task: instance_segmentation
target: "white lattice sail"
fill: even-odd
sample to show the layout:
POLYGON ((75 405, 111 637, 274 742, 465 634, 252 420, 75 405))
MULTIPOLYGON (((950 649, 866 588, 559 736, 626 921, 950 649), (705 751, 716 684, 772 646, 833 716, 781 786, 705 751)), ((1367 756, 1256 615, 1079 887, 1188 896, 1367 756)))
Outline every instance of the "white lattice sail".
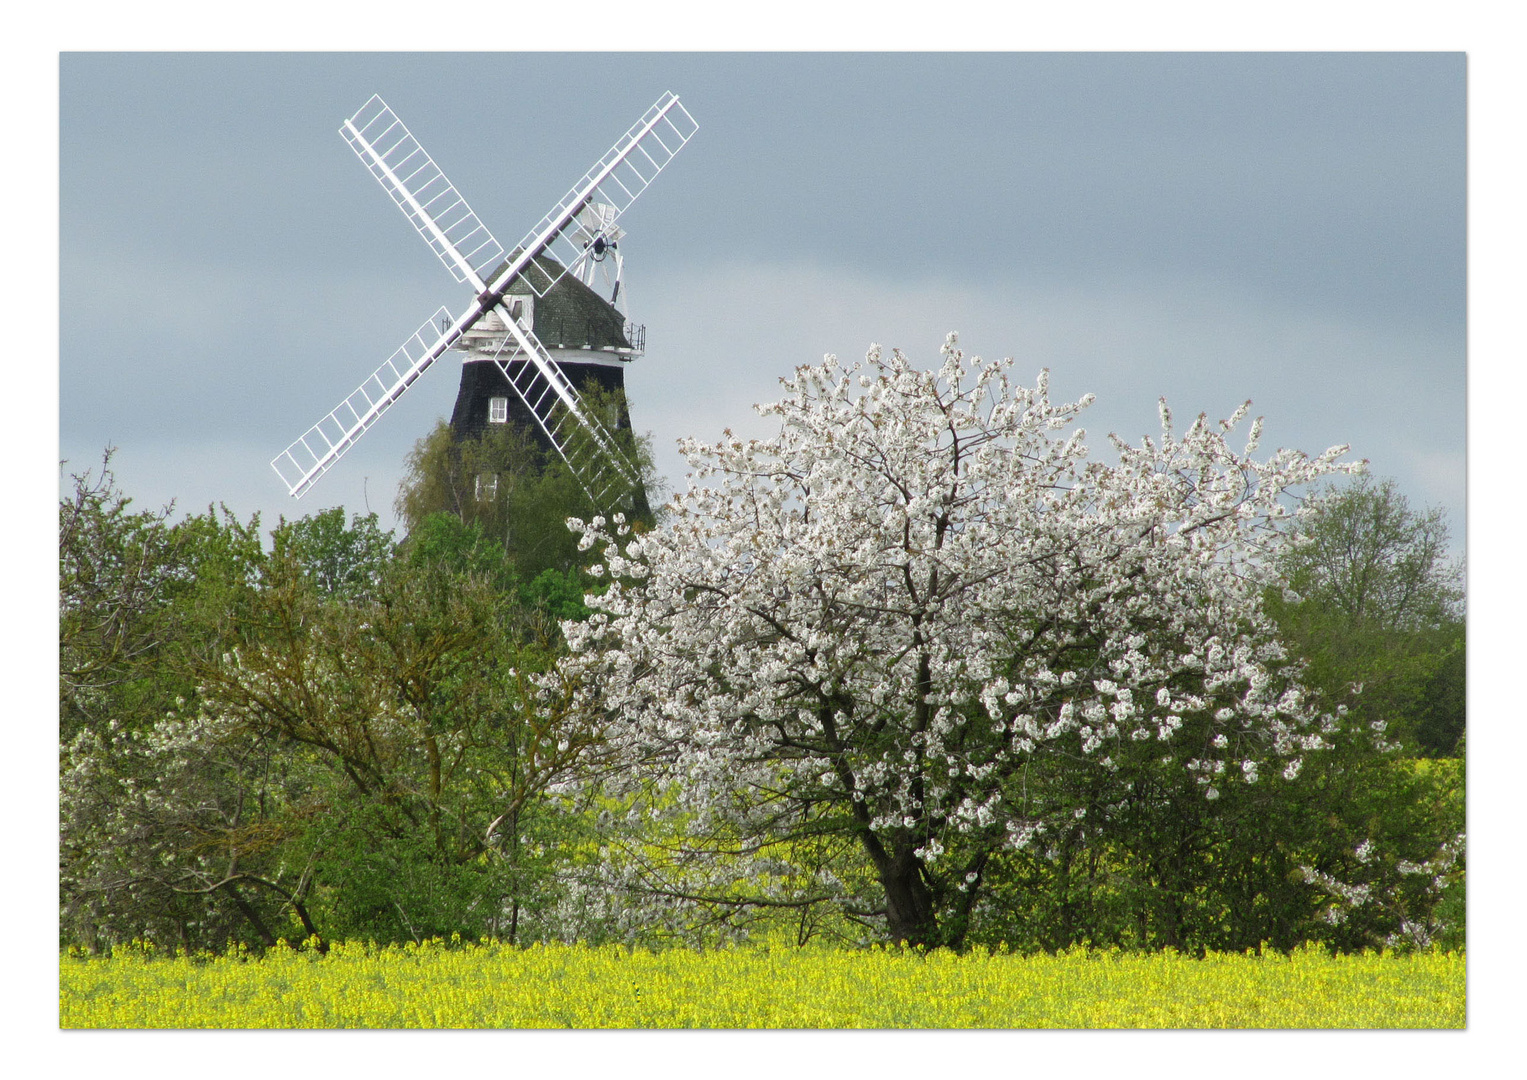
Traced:
POLYGON ((501 263, 505 251, 421 145, 380 97, 375 95, 341 127, 340 132, 458 282, 466 282, 501 263))
POLYGON ((462 332, 450 324, 450 312, 442 306, 350 395, 270 462, 293 496, 301 496, 393 404, 431 363, 449 350, 462 332))

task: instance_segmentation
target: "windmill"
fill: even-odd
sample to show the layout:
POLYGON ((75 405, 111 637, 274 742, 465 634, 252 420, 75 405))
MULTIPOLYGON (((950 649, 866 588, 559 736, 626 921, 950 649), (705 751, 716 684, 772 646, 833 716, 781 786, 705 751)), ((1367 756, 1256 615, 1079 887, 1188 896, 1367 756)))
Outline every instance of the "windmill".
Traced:
MULTIPOLYGON (((458 282, 471 286, 475 297, 458 317, 442 306, 350 395, 270 462, 294 498, 302 496, 427 369, 448 350, 462 350, 467 356, 457 408, 484 388, 507 386, 524 414, 563 461, 596 506, 611 508, 640 487, 636 468, 560 366, 556 353, 537 332, 536 310, 592 290, 599 272, 613 262, 614 284, 607 308, 616 318, 621 268, 617 219, 687 143, 699 127, 674 95, 666 92, 507 254, 393 111, 376 95, 342 125, 340 132, 458 282), (476 378, 492 368, 493 380, 476 378), (468 381, 483 383, 469 394, 468 381)), ((628 359, 640 351, 639 333, 625 327, 582 344, 628 359)), ((487 397, 492 422, 508 411, 508 394, 487 397)))

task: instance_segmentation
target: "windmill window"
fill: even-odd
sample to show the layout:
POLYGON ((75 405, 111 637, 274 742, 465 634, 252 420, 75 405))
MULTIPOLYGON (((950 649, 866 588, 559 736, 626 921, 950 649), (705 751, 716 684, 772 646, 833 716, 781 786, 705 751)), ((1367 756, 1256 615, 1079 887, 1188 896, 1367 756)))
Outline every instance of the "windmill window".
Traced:
POLYGON ((507 423, 508 397, 491 397, 489 401, 489 412, 488 419, 490 423, 507 423))
POLYGON ((498 486, 498 474, 493 474, 489 476, 479 474, 475 477, 474 496, 479 501, 493 501, 496 497, 498 486))

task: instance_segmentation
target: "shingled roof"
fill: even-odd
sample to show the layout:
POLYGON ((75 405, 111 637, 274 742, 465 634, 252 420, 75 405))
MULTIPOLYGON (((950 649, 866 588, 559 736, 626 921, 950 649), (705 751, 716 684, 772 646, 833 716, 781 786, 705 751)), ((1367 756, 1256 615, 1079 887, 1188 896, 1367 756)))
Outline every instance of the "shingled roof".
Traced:
MULTIPOLYGON (((561 272, 563 277, 547 292, 536 298, 534 305, 534 333, 548 348, 631 349, 626 332, 626 321, 619 310, 570 273, 564 273, 560 262, 544 254, 535 258, 505 291, 510 295, 530 295, 545 289, 548 282, 561 272)), ((491 282, 508 266, 507 262, 485 277, 491 282)))

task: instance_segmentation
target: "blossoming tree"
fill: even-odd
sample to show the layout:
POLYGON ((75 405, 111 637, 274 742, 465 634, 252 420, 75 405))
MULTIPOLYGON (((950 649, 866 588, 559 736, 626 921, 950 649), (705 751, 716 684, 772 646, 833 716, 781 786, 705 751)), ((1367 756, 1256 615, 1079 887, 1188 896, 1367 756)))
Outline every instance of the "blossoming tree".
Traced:
POLYGON ((668 894, 746 902, 786 905, 825 897, 845 876, 828 868, 792 878, 783 871, 826 836, 845 841, 878 894, 863 914, 898 942, 957 945, 993 854, 1105 820, 1142 792, 1140 777, 1169 772, 1210 805, 1233 786, 1292 778, 1339 722, 1312 707, 1260 607, 1290 490, 1342 469, 1343 446, 1313 457, 1289 449, 1255 461, 1260 419, 1239 454, 1226 443, 1248 409, 1215 426, 1202 416, 1179 435, 1163 400, 1161 439, 1116 445, 1117 463, 1091 461, 1077 419, 1092 399, 1052 404, 1045 372, 1031 388, 1012 381, 1012 362, 966 358, 950 335, 938 371, 919 371, 899 352, 844 367, 833 356, 785 381, 785 398, 759 410, 781 422, 773 439, 684 445, 697 474, 662 528, 636 535, 620 521, 571 524, 601 550, 611 587, 588 622, 566 624, 570 669, 605 716, 608 745, 628 766, 616 786, 651 818, 666 816, 686 839, 683 859, 708 852, 710 876, 668 894))

